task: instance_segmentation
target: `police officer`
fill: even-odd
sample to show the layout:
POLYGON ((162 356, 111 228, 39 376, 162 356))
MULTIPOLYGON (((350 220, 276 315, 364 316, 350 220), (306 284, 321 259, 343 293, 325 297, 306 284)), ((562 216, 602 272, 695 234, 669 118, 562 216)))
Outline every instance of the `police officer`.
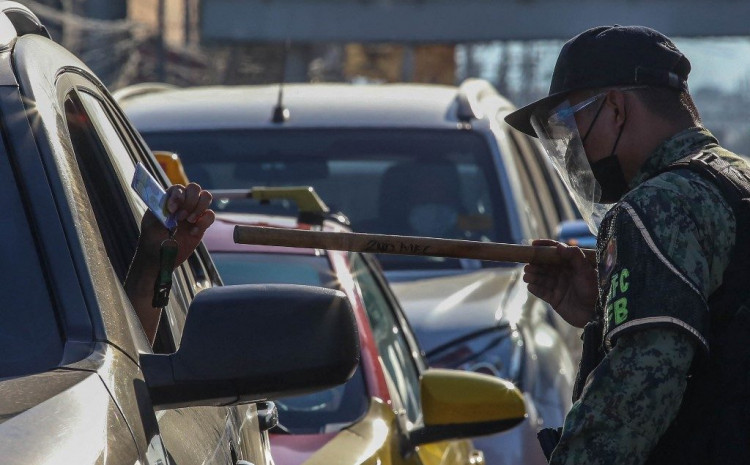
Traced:
MULTIPOLYGON (((588 264, 580 250, 551 241, 535 241, 535 245, 555 245, 564 263, 559 266, 526 265, 524 278, 531 292, 548 302, 568 323, 584 329, 584 352, 576 386, 575 403, 566 418, 560 439, 550 459, 551 464, 750 463, 750 432, 748 428, 747 371, 739 394, 726 395, 733 367, 727 355, 745 349, 714 349, 722 344, 713 315, 734 315, 741 299, 747 299, 747 285, 735 285, 728 291, 733 259, 742 247, 735 205, 715 182, 693 169, 668 167, 677 161, 712 155, 725 168, 747 173, 745 161, 721 147, 711 133, 703 127, 686 85, 691 63, 667 37, 649 28, 613 26, 592 28, 567 41, 558 56, 548 96, 507 116, 506 121, 518 130, 539 139, 592 230, 598 232, 597 270, 588 264)), ((746 307, 743 311, 746 331, 750 326, 746 307)))

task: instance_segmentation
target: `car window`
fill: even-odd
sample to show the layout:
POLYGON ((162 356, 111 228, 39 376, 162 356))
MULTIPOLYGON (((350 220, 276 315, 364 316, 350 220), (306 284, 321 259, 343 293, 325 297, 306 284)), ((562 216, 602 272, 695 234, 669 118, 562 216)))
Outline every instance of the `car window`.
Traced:
POLYGON ((551 238, 559 222, 559 218, 554 201, 550 193, 550 187, 543 175, 540 167, 533 158, 528 142, 521 136, 515 133, 509 133, 509 139, 517 156, 517 166, 523 171, 523 175, 527 178, 532 190, 531 196, 526 199, 533 204, 533 208, 540 224, 540 233, 541 233, 551 238))
POLYGON ((4 141, 0 141, 0 193, 3 203, 3 223, 6 227, 0 228, 0 272, 4 278, 0 282, 0 320, 0 378, 16 376, 45 371, 58 365, 63 355, 63 335, 48 288, 43 267, 34 242, 34 236, 24 211, 22 200, 4 146, 4 141))
MULTIPOLYGON (((178 152, 189 178, 210 189, 247 189, 254 186, 311 185, 333 211, 340 211, 348 216, 355 231, 392 234, 419 235, 485 241, 510 241, 510 231, 503 197, 495 171, 487 140, 480 135, 469 131, 376 129, 240 130, 143 133, 151 148, 178 152)), ((254 200, 223 201, 218 195, 215 207, 221 211, 259 212, 269 214, 296 214, 294 207, 288 200, 261 206, 254 200)), ((382 256, 385 269, 444 268, 461 268, 459 260, 429 257, 382 256)))
POLYGON ((418 422, 421 410, 420 401, 419 373, 414 360, 415 356, 407 340, 395 310, 371 270, 359 254, 350 254, 351 269, 359 285, 367 314, 384 366, 394 383, 405 408, 408 419, 413 423, 418 422))
POLYGON ((83 99, 87 99, 87 94, 73 91, 65 100, 64 105, 68 130, 81 173, 109 259, 121 282, 124 282, 131 258, 134 254, 138 235, 137 222, 137 214, 134 210, 135 203, 127 193, 125 177, 121 170, 116 168, 123 163, 113 163, 114 157, 110 156, 111 150, 109 146, 112 141, 106 143, 98 128, 104 121, 95 122, 89 107, 84 106, 83 99))
MULTIPOLYGON (((110 121, 110 117, 103 106, 102 102, 92 95, 81 91, 79 94, 81 100, 90 116, 90 120, 97 132, 100 140, 106 147, 117 173, 120 183, 124 187, 129 186, 135 171, 135 162, 129 151, 121 138, 120 134, 110 121)), ((136 201, 136 196, 127 196, 131 208, 137 213, 137 217, 141 217, 146 210, 145 203, 136 201)))
POLYGON ((361 368, 359 366, 353 376, 345 383, 330 389, 300 396, 286 397, 273 400, 277 406, 279 415, 279 427, 285 432, 295 434, 317 434, 337 432, 357 421, 365 414, 369 406, 369 401, 361 368))
POLYGON ((496 139, 501 150, 505 152, 512 160, 512 168, 509 162, 509 176, 513 177, 518 183, 521 190, 521 197, 516 200, 516 207, 521 214, 525 215, 522 221, 525 219, 528 223, 530 228, 531 237, 540 237, 544 235, 545 227, 545 223, 542 210, 540 204, 536 187, 524 159, 516 142, 507 131, 495 132, 496 139))
POLYGON ((329 262, 326 257, 313 255, 261 253, 229 253, 215 252, 211 255, 225 285, 244 284, 295 284, 316 286, 335 287, 335 279, 329 262))
MULTIPOLYGON (((122 285, 135 250, 138 236, 138 223, 146 208, 144 204, 129 187, 135 167, 135 161, 112 121, 102 101, 87 92, 71 92, 64 102, 67 126, 86 188, 109 260, 122 285)), ((189 302, 179 286, 175 286, 166 311, 166 317, 161 319, 154 346, 154 352, 173 352, 178 347, 180 333, 189 302)), ((176 275, 175 282, 185 281, 183 277, 176 275)))

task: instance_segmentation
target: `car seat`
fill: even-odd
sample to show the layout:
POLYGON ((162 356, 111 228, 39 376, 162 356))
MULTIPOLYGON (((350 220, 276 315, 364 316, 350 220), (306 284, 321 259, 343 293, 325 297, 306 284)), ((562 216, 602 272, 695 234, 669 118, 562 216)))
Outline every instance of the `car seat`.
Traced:
POLYGON ((424 161, 411 161, 397 164, 390 167, 385 171, 381 179, 378 212, 382 232, 393 234, 415 234, 409 222, 409 216, 413 208, 420 204, 427 203, 433 203, 451 206, 459 215, 462 211, 460 178, 456 165, 444 160, 424 161))

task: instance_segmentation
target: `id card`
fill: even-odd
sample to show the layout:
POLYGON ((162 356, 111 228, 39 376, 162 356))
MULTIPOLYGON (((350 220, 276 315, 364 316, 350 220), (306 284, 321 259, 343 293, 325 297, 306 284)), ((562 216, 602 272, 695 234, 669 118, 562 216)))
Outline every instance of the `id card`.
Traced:
POLYGON ((166 228, 171 230, 177 226, 177 222, 174 215, 167 210, 167 195, 165 191, 152 175, 148 171, 141 162, 137 163, 131 186, 135 190, 151 212, 157 217, 166 228))

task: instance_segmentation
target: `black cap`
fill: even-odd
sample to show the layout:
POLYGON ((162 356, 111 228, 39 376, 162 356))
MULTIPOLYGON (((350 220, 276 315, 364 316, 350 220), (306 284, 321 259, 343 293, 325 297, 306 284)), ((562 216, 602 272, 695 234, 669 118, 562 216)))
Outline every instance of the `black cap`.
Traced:
POLYGON ((622 26, 617 25, 596 27, 583 32, 567 42, 560 52, 553 74, 548 96, 507 115, 504 120, 511 126, 531 136, 536 136, 529 121, 533 113, 539 109, 552 108, 564 100, 569 92, 573 91, 614 86, 647 85, 687 90, 687 78, 691 68, 689 61, 666 36, 650 28, 638 26, 622 26))

